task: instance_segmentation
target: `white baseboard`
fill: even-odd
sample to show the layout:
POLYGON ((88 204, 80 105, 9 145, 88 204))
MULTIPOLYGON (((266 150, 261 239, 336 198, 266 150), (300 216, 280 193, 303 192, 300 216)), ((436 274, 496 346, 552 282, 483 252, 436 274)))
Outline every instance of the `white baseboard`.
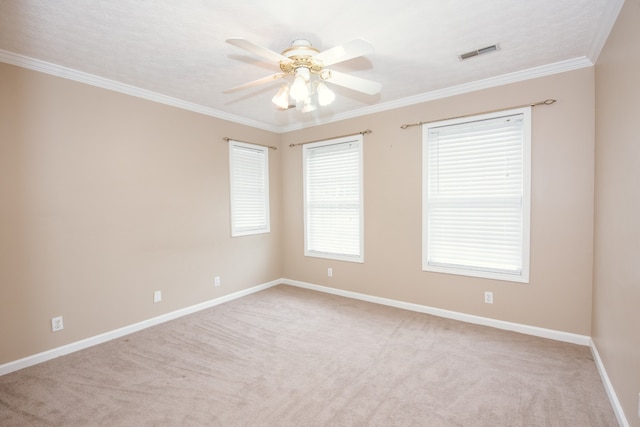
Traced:
POLYGON ((508 322, 416 304, 327 287, 289 279, 278 279, 273 281, 181 309, 98 335, 20 359, 0 365, 0 376, 12 372, 99 344, 172 320, 205 309, 266 289, 281 283, 289 285, 365 301, 466 322, 483 325, 566 342, 587 346, 591 344, 591 337, 508 322))
POLYGON ((274 286, 283 282, 281 279, 273 281, 204 302, 168 313, 130 325, 59 347, 20 359, 0 365, 0 376, 77 351, 121 337, 150 327, 230 301, 274 286))
POLYGON ((289 285, 318 291, 379 304, 437 316, 461 321, 476 324, 512 331, 534 336, 586 346, 590 345, 591 337, 572 333, 548 329, 504 321, 447 310, 411 303, 342 290, 289 279, 282 279, 282 283, 289 285))
POLYGON ((282 279, 282 283, 289 285, 336 295, 423 313, 465 322, 487 326, 521 333, 590 347, 594 360, 617 419, 620 427, 630 427, 620 403, 610 381, 596 347, 591 337, 577 334, 503 321, 477 316, 421 305, 368 295, 289 279, 282 279))
POLYGON ((411 303, 338 289, 290 279, 283 278, 259 285, 143 321, 92 337, 4 364, 0 366, 0 376, 114 339, 190 314, 267 289, 279 284, 284 284, 379 304, 437 316, 521 333, 590 347, 598 370, 618 421, 621 427, 629 427, 629 424, 594 343, 590 337, 576 334, 498 320, 411 303))
POLYGON ((624 413, 623 409, 607 373, 594 341, 590 338, 590 348, 599 373, 612 406, 620 427, 629 427, 630 425, 624 413))

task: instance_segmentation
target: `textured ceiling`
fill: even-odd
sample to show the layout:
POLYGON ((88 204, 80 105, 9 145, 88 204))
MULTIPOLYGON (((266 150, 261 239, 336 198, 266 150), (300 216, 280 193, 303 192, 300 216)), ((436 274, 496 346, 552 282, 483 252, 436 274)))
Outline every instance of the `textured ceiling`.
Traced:
POLYGON ((113 0, 109 1, 57 0, 0 0, 0 60, 151 98, 157 95, 161 101, 185 106, 208 114, 275 131, 284 131, 332 121, 420 101, 457 88, 470 88, 587 66, 594 64, 624 0, 398 0, 391 2, 373 2, 369 0, 325 0, 321 2, 245 0, 113 0), (223 94, 224 90, 279 71, 278 66, 224 42, 229 37, 241 37, 280 53, 296 38, 305 38, 322 51, 357 37, 365 38, 376 48, 373 53, 338 64, 331 68, 382 83, 382 93, 372 96, 333 86, 337 99, 333 104, 311 113, 277 110, 270 101, 279 87, 279 81, 232 94, 223 94), (458 60, 458 54, 499 43, 499 51, 462 61, 458 60))

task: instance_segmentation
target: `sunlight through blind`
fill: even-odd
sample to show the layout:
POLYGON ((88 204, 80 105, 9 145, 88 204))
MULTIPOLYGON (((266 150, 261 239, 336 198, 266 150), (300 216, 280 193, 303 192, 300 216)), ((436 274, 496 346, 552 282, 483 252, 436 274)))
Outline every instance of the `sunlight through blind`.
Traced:
POLYGON ((362 135, 305 145, 303 148, 305 208, 305 255, 362 262, 362 135))
POLYGON ((424 129, 425 146, 424 203, 425 228, 423 269, 434 271, 460 270, 474 276, 473 271, 489 273, 519 281, 528 280, 528 209, 529 204, 528 151, 525 134, 525 112, 481 119, 480 120, 426 125, 424 129))
POLYGON ((268 150, 266 147, 229 140, 230 168, 231 219, 232 225, 232 236, 239 236, 251 234, 265 233, 270 231, 269 210, 268 150))

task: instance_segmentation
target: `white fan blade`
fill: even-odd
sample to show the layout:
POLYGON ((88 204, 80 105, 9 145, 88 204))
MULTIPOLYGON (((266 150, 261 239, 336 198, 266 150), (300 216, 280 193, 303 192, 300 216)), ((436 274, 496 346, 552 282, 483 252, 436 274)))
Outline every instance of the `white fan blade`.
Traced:
POLYGON ((344 73, 331 70, 330 72, 330 77, 326 79, 327 82, 370 95, 374 95, 380 92, 382 87, 380 83, 354 76, 344 73))
POLYGON ((357 38, 338 46, 337 46, 322 52, 314 56, 315 59, 321 62, 324 66, 328 66, 370 53, 374 50, 373 46, 367 41, 361 38, 357 38))
POLYGON ((250 52, 262 57, 270 61, 278 63, 283 62, 292 62, 290 59, 282 55, 264 47, 258 45, 245 39, 239 38, 230 38, 225 41, 230 44, 243 49, 250 52))
POLYGON ((253 87, 273 81, 286 76, 286 73, 277 73, 272 75, 271 75, 252 81, 246 83, 226 90, 222 93, 231 93, 253 87))

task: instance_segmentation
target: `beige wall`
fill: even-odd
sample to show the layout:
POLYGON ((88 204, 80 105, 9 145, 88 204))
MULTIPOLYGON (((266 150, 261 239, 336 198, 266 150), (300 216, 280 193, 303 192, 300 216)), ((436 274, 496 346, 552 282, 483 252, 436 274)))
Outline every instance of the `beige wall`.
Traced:
POLYGON ((273 145, 279 144, 279 135, 0 63, 0 268, 0 364, 95 335, 281 277, 281 188, 279 151, 270 151, 272 233, 231 239, 229 223, 228 152, 223 136, 273 145), (51 333, 50 317, 64 315, 65 330, 51 333), (162 290, 163 302, 153 304, 153 290, 162 290), (221 275, 223 286, 213 287, 214 275, 221 275))
POLYGON ((281 277, 492 318, 593 336, 627 416, 633 426, 640 382, 640 310, 640 277, 634 267, 640 257, 640 204, 637 195, 639 147, 636 128, 639 92, 640 59, 634 41, 640 39, 640 2, 628 1, 596 67, 498 87, 294 132, 278 135, 0 63, 0 360, 1 364, 281 277), (531 284, 523 284, 421 272, 421 133, 418 127, 401 130, 400 124, 444 118, 556 97, 556 105, 533 109, 531 284), (365 263, 358 264, 303 257, 301 150, 287 145, 370 129, 374 131, 365 137, 365 263), (270 155, 272 233, 232 239, 229 232, 228 158, 223 136, 281 146, 270 155), (64 315, 65 330, 51 334, 50 317, 64 315), (483 304, 483 291, 494 291, 494 305, 483 304), (161 304, 151 302, 154 289, 164 292, 161 304), (222 287, 213 288, 213 275, 222 275, 222 287), (594 190, 595 194, 595 267, 594 262, 594 190), (326 276, 328 266, 335 270, 332 279, 326 276))
POLYGON ((590 336, 591 325, 594 155, 594 72, 592 68, 575 71, 480 91, 289 133, 283 136, 283 220, 286 225, 284 240, 284 276, 290 279, 481 316, 590 336), (438 119, 535 102, 553 97, 559 101, 552 106, 535 107, 533 111, 532 181, 531 280, 526 284, 433 273, 421 272, 421 128, 417 127, 401 130, 400 124, 438 119), (288 144, 331 137, 361 131, 368 128, 374 132, 364 137, 365 262, 361 264, 303 257, 303 237, 301 148, 286 148, 288 144), (494 305, 484 304, 484 291, 494 292, 494 305), (333 277, 327 277, 327 267, 333 267, 333 277))
POLYGON ((640 389, 640 142, 638 127, 640 116, 640 85, 638 81, 640 74, 640 53, 637 46, 640 35, 640 1, 627 0, 622 10, 596 65, 596 161, 594 299, 592 336, 630 425, 640 427, 640 419, 637 414, 640 389))

